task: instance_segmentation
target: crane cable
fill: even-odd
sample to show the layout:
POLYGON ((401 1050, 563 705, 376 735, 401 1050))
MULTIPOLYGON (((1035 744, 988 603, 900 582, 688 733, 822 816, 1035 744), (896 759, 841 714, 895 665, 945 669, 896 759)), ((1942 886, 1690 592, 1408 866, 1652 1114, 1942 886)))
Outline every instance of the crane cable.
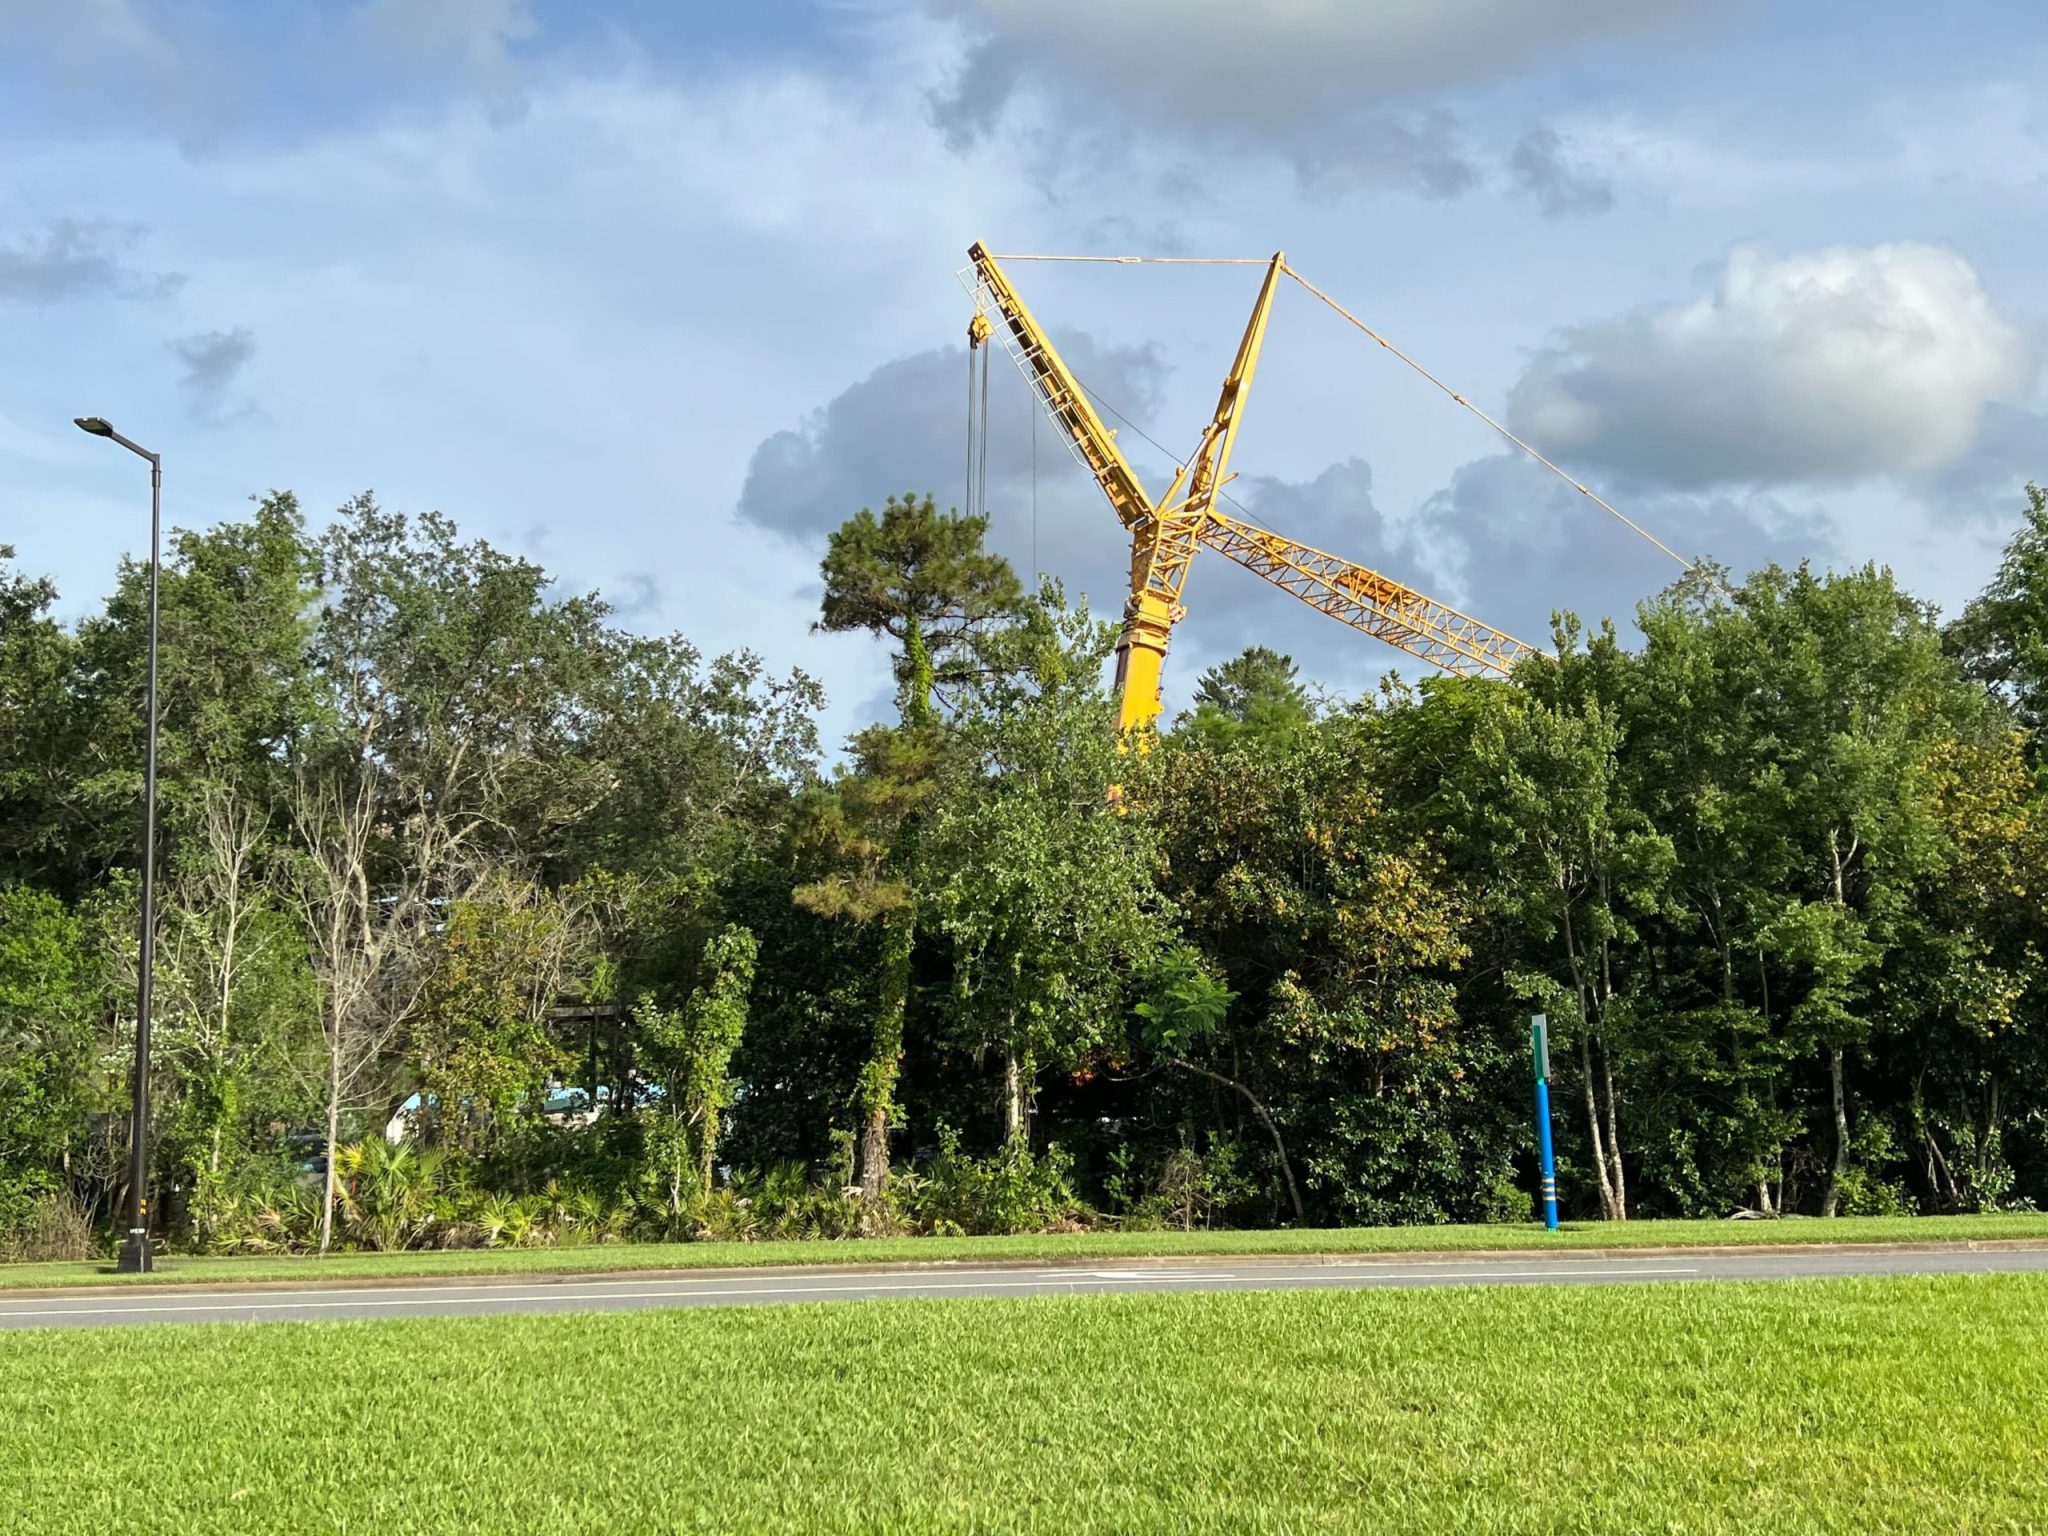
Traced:
POLYGON ((988 513, 988 492, 989 392, 989 348, 983 347, 982 351, 982 363, 980 383, 980 413, 981 427, 977 473, 977 512, 985 517, 988 513))
POLYGON ((961 506, 962 515, 973 516, 977 428, 975 377, 978 347, 970 346, 967 352, 966 436, 965 441, 966 460, 965 481, 961 506))
MULTIPOLYGON (((1122 412, 1076 375, 1075 382, 1096 404, 1133 431, 1147 443, 1174 464, 1177 470, 1185 468, 1188 460, 1177 454, 1153 437, 1127 415, 1122 412)), ((1219 487, 1215 492, 1217 499, 1227 502, 1248 520, 1270 533, 1278 533, 1249 507, 1219 487)), ((1219 258, 1216 264, 1224 264, 1219 258)))
POLYGON ((1690 572, 1696 568, 1695 562, 1688 560, 1571 475, 1397 347, 1345 307, 1283 262, 1282 270, 1298 284, 1395 357, 1527 455, 1690 572))
POLYGON ((987 466, 989 433, 988 402, 989 381, 988 372, 987 321, 978 304, 974 324, 970 328, 970 343, 967 353, 967 392, 966 483, 963 498, 963 511, 966 516, 985 515, 987 506, 987 466))
MULTIPOLYGON (((1300 274, 1283 260, 1280 268, 1300 286, 1525 454, 1691 573, 1698 566, 1641 526, 1397 347, 1351 311, 1300 274)), ((1271 258, 1249 258, 1057 255, 1029 253, 998 255, 997 260, 1118 264, 1225 265, 1269 265, 1271 258)))

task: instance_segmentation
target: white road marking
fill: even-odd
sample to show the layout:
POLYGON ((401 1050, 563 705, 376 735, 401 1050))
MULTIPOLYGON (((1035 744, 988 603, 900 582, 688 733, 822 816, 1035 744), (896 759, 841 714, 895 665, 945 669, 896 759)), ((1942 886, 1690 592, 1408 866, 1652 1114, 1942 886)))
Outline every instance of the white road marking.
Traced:
MULTIPOLYGON (((400 1295, 381 1292, 362 1300, 336 1301, 337 1292, 270 1301, 250 1295, 216 1301, 168 1301, 143 1298, 117 1304, 69 1307, 21 1308, 0 1302, 0 1318, 325 1310, 353 1308, 515 1303, 537 1301, 586 1301, 969 1290, 1041 1290, 1052 1281, 1042 1277, 1008 1278, 1000 1270, 982 1278, 961 1277, 947 1280, 898 1279, 886 1276, 835 1283, 803 1282, 787 1285, 719 1286, 690 1281, 637 1289, 619 1285, 596 1290, 572 1290, 559 1285, 525 1291, 509 1286, 423 1289, 400 1295)), ((1235 1282, 1247 1278, 1226 1272, 1132 1271, 1045 1272, 1060 1280, 1083 1279, 1099 1284, 1235 1282)), ((1470 1280, 1540 1278, 1562 1272, 1555 1263, 1542 1268, 1446 1270, 1441 1267, 1375 1270, 1385 1280, 1470 1280)), ((1656 1265, 1616 1266, 1581 1264, 1571 1270, 1620 1277, 1650 1275, 1681 1276, 1701 1273, 1697 1268, 1656 1265)), ((1297 1271, 1283 1271, 1258 1278, 1289 1282, 1315 1281, 1337 1266, 1321 1265, 1297 1271)))

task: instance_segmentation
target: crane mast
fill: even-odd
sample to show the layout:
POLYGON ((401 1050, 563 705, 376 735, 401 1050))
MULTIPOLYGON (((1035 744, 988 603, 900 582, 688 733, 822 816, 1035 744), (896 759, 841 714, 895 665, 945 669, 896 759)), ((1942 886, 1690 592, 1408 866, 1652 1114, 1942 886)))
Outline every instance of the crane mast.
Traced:
MULTIPOLYGON (((968 251, 979 283, 1015 342, 1019 360, 1041 395, 1046 412, 1100 486, 1131 540, 1130 581, 1116 653, 1120 725, 1126 733, 1152 724, 1161 710, 1161 675, 1173 628, 1186 613, 1180 597, 1196 547, 1206 545, 1321 611, 1451 673, 1504 676, 1531 647, 1375 571, 1215 511, 1247 393, 1254 377, 1279 278, 1290 271, 1281 253, 1271 257, 1255 306, 1209 422, 1194 451, 1156 501, 1149 495, 1080 385, 992 254, 979 242, 968 251)), ((979 307, 969 333, 970 347, 986 344, 991 327, 979 307)))

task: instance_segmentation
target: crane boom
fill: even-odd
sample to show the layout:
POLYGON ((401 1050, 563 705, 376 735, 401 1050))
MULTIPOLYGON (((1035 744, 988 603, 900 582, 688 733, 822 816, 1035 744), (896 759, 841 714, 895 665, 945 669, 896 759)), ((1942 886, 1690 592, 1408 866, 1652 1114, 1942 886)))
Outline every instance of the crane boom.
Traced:
POLYGON ((1224 481, 1244 399, 1253 379, 1285 257, 1275 253, 1212 416, 1193 454, 1174 476, 1153 517, 1134 528, 1129 589, 1119 647, 1116 684, 1128 725, 1151 720, 1160 712, 1163 665, 1173 628, 1185 613, 1180 597, 1202 528, 1224 481))
POLYGON ((1115 442, 1115 434, 1102 423, 1074 376, 985 246, 977 242, 968 252, 980 280, 1018 343, 1021 357, 1041 393, 1049 416, 1070 440, 1105 493, 1121 524, 1130 530, 1153 516, 1153 503, 1115 442))
MULTIPOLYGON (((1004 322, 1051 418, 1101 487, 1132 542, 1130 584, 1116 656, 1121 728, 1127 732, 1150 724, 1161 711, 1160 675, 1173 628, 1184 615, 1180 595, 1196 546, 1210 547, 1333 617, 1453 674, 1504 676, 1531 647, 1394 580, 1335 555, 1216 512, 1246 391, 1253 380, 1279 276, 1288 271, 1282 254, 1274 255, 1211 422, 1158 501, 1149 495, 1076 379, 985 245, 976 242, 968 252, 978 280, 1004 322)), ((969 344, 982 345, 990 330, 978 308, 969 344)))
POLYGON ((1200 530, 1201 543, 1279 586, 1320 611, 1451 673, 1472 676, 1506 676, 1516 662, 1536 649, 1380 573, 1273 532, 1212 511, 1200 530))

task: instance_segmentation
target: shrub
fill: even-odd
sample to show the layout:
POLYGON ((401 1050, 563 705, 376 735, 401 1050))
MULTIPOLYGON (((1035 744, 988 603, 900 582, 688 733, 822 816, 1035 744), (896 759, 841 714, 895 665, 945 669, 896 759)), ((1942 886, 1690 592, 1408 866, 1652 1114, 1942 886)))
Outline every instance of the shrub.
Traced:
POLYGON ((45 1181, 39 1181, 32 1187, 22 1183, 0 1190, 0 1261, 83 1260, 92 1257, 98 1244, 88 1209, 76 1196, 45 1181))
POLYGON ((894 1196, 905 1216, 917 1230, 944 1235, 992 1235, 1078 1229, 1086 1212, 1071 1186, 1072 1159, 1056 1145, 1038 1157, 1021 1141, 1009 1141, 987 1159, 975 1159, 960 1152, 958 1132, 941 1126, 939 1150, 920 1169, 896 1182, 894 1196))
POLYGON ((1241 1145, 1233 1138, 1216 1137, 1202 1154, 1185 1145, 1170 1149, 1148 1177, 1137 1171, 1135 1155, 1127 1145, 1112 1150, 1105 1187, 1122 1227, 1128 1230, 1147 1230, 1170 1225, 1184 1230, 1209 1229, 1219 1212, 1251 1195, 1255 1183, 1244 1170, 1241 1145))

